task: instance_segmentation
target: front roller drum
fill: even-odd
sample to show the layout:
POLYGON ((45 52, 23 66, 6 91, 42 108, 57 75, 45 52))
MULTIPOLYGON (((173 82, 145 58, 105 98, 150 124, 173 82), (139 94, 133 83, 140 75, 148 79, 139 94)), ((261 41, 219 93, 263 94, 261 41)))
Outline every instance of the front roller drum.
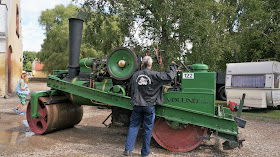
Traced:
POLYGON ((51 99, 48 97, 38 97, 37 112, 41 115, 36 119, 31 118, 31 103, 29 102, 27 109, 27 119, 30 129, 36 134, 45 134, 54 131, 73 127, 81 121, 83 115, 83 111, 82 106, 80 106, 73 104, 69 101, 69 102, 46 105, 45 103, 50 101, 51 99))

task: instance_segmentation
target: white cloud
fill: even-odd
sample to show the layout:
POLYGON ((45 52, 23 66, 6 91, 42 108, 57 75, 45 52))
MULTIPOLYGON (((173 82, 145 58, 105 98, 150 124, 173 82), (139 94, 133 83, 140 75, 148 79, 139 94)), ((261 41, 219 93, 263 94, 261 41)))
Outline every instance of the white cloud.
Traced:
POLYGON ((39 26, 38 19, 41 14, 41 12, 46 10, 47 9, 52 9, 57 5, 63 4, 65 6, 73 2, 70 0, 21 0, 21 17, 23 40, 23 51, 33 51, 37 52, 40 51, 43 41, 44 37, 45 39, 44 30, 39 26))

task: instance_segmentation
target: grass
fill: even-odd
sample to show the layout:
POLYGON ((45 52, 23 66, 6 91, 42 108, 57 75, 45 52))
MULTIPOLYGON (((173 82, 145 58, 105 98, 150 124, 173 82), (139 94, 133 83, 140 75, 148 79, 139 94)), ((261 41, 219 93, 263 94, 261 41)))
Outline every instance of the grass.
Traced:
POLYGON ((246 110, 242 112, 242 115, 250 117, 250 116, 253 117, 260 117, 264 118, 279 119, 280 121, 280 110, 272 109, 252 109, 250 110, 246 110))
MULTIPOLYGON (((266 121, 275 120, 279 122, 280 122, 280 110, 278 110, 273 108, 271 109, 254 109, 244 110, 242 111, 241 118, 249 120, 253 120, 266 121)), ((222 105, 225 107, 227 106, 227 102, 225 101, 216 100, 215 102, 216 106, 217 104, 222 105)), ((236 113, 233 114, 236 115, 236 113)))

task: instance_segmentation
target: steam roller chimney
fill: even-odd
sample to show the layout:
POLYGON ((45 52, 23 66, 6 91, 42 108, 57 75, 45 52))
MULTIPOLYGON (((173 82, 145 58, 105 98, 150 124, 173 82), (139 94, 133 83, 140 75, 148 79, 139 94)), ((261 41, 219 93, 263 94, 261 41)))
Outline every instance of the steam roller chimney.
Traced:
POLYGON ((82 35, 83 25, 83 20, 76 18, 69 18, 69 67, 68 65, 69 73, 69 78, 72 79, 78 75, 79 75, 79 63, 80 51, 82 35))

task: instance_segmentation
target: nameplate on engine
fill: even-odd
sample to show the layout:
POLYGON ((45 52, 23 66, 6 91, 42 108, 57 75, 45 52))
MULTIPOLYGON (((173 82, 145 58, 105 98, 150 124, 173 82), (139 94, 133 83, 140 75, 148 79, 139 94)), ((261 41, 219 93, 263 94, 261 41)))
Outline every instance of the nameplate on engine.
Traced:
POLYGON ((182 75, 183 79, 194 79, 194 73, 182 73, 183 77, 182 75))

